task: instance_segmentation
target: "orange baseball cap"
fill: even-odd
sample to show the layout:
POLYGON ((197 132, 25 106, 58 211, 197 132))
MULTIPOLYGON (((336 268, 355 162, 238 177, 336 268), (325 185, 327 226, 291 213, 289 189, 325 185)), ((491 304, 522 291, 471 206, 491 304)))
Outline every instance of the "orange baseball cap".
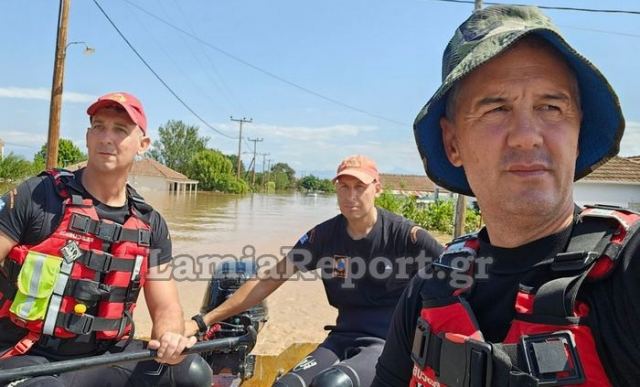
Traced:
POLYGON ((338 165, 336 176, 331 180, 334 182, 341 176, 347 175, 355 177, 364 183, 369 184, 375 181, 379 181, 379 173, 375 162, 371 159, 365 156, 359 155, 354 155, 346 158, 338 165))
POLYGON ((88 116, 94 116, 97 112, 100 109, 115 105, 122 107, 126 111, 133 122, 142 130, 145 135, 147 134, 147 120, 141 102, 133 95, 123 92, 113 92, 99 97, 98 100, 88 107, 87 112, 88 116))

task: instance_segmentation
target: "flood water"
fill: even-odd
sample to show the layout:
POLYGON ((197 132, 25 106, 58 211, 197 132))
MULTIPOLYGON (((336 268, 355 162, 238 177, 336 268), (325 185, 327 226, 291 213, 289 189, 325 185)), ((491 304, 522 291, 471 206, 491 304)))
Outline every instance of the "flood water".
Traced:
POLYGON ((257 255, 270 254, 279 254, 280 246, 291 246, 302 234, 315 225, 339 213, 335 195, 326 195, 310 196, 300 193, 281 195, 253 194, 241 196, 207 192, 190 193, 142 192, 145 199, 164 216, 168 224, 172 238, 174 255, 185 254, 197 256, 205 254, 215 254, 240 256, 245 246, 255 246, 257 255))

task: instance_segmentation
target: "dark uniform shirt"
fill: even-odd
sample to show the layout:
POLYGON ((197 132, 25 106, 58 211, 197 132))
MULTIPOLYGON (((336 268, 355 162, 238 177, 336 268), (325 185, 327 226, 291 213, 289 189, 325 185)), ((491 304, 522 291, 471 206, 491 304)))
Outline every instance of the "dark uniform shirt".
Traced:
MULTIPOLYGON (((38 244, 47 238, 58 226, 61 220, 63 199, 57 194, 52 179, 48 176, 38 176, 29 179, 14 189, 4 194, 0 199, 0 231, 20 244, 31 245, 38 244)), ((167 224, 160 214, 154 210, 149 217, 151 232, 149 266, 160 265, 171 261, 172 246, 167 224)), ((112 207, 104 204, 93 198, 87 192, 87 198, 92 198, 97 212, 100 218, 123 224, 130 213, 128 203, 121 207, 112 207)), ((26 334, 26 330, 17 327, 6 319, 0 319, 0 348, 12 345, 26 334)), ((93 337, 77 339, 87 342, 76 345, 67 345, 72 352, 80 353, 92 346, 93 337)), ((83 169, 74 173, 78 182, 83 169)))
MULTIPOLYGON (((591 306, 587 323, 593 332, 599 356, 612 383, 619 386, 636 386, 640 378, 640 291, 640 232, 636 232, 624 251, 616 268, 609 278, 584 286, 580 296, 591 306)), ((477 280, 471 295, 467 297, 486 341, 499 342, 503 340, 515 315, 514 307, 516 294, 520 283, 529 284, 538 283, 545 278, 550 279, 559 274, 551 272, 548 265, 534 266, 539 262, 562 252, 567 244, 570 236, 571 228, 516 248, 502 248, 491 246, 486 232, 481 232, 479 257, 493 257, 493 263, 488 266, 488 278, 477 280)), ((420 292, 428 286, 428 279, 415 276, 402 296, 393 318, 385 347, 376 367, 375 387, 408 386, 413 367, 410 355, 416 324, 422 304, 420 292)))
POLYGON ((288 256, 303 272, 319 268, 329 303, 338 309, 338 316, 334 332, 351 332, 383 338, 386 336, 391 316, 401 294, 410 279, 427 259, 432 259, 441 253, 443 247, 427 232, 404 218, 379 208, 377 221, 367 236, 358 240, 352 239, 347 232, 347 222, 345 217, 341 214, 320 224, 305 234, 298 242, 288 256))

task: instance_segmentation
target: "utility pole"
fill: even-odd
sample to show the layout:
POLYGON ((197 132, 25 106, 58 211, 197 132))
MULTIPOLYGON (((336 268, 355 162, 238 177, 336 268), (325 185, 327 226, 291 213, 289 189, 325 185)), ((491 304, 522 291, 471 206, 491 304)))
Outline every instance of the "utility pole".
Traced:
POLYGON ((262 175, 261 186, 264 186, 265 182, 265 172, 266 156, 270 155, 270 153, 259 153, 256 155, 262 156, 263 159, 262 164, 262 175))
POLYGON ((67 29, 70 4, 70 0, 60 0, 55 57, 51 94, 49 124, 48 133, 46 163, 46 168, 48 169, 56 167, 57 163, 60 126, 61 107, 63 91, 64 66, 67 36, 67 29))
POLYGON ((239 130, 238 149, 237 158, 238 156, 237 163, 237 178, 240 179, 241 165, 241 145, 243 137, 242 136, 242 131, 243 123, 250 123, 252 122, 252 118, 247 119, 244 117, 241 119, 234 119, 232 115, 229 120, 237 122, 239 123, 239 130))
POLYGON ((475 0, 474 7, 474 11, 478 11, 482 9, 482 0, 475 0))
POLYGON ((262 168, 262 173, 264 174, 266 170, 265 171, 266 157, 270 155, 270 153, 262 153, 258 155, 261 155, 263 157, 262 168))
POLYGON ((248 138, 248 141, 250 141, 254 143, 253 156, 252 165, 253 163, 252 176, 252 186, 255 185, 255 179, 256 159, 256 146, 258 142, 261 142, 265 139, 261 138, 256 138, 254 139, 248 138))
POLYGON ((274 160, 272 159, 268 159, 267 162, 268 162, 267 171, 267 184, 270 180, 270 176, 271 170, 270 172, 271 166, 271 162, 274 160))

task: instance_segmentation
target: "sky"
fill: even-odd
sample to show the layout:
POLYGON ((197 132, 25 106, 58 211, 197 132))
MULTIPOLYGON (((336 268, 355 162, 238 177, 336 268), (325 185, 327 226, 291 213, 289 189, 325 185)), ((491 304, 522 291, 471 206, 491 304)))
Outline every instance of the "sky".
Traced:
MULTIPOLYGON (((242 152, 253 151, 251 139, 262 138, 257 144, 257 153, 269 153, 264 159, 291 164, 299 176, 314 174, 329 178, 340 160, 349 154, 366 154, 376 159, 383 173, 424 174, 413 137, 412 121, 440 84, 442 52, 456 27, 470 14, 474 5, 425 0, 333 0, 311 1, 277 0, 96 0, 144 61, 206 124, 184 107, 132 50, 92 0, 72 0, 66 42, 84 42, 96 50, 93 55, 84 55, 84 43, 67 45, 60 137, 72 139, 81 149, 85 149, 86 107, 97 97, 111 91, 128 91, 139 97, 145 107, 152 139, 169 119, 199 126, 201 135, 209 137, 208 145, 229 154, 238 152, 238 124, 229 118, 253 118, 243 129, 242 152)), ((6 142, 5 150, 30 159, 46 141, 59 5, 55 0, 4 0, 0 2, 0 31, 2 52, 0 78, 0 137, 6 142)), ((618 93, 627 122, 620 155, 640 155, 640 15, 546 10, 571 44, 600 68, 618 93)), ((640 11, 640 0, 522 1, 526 4, 640 11)), ((258 156, 257 170, 261 172, 263 157, 258 156)), ((247 165, 253 154, 242 154, 247 165)))

